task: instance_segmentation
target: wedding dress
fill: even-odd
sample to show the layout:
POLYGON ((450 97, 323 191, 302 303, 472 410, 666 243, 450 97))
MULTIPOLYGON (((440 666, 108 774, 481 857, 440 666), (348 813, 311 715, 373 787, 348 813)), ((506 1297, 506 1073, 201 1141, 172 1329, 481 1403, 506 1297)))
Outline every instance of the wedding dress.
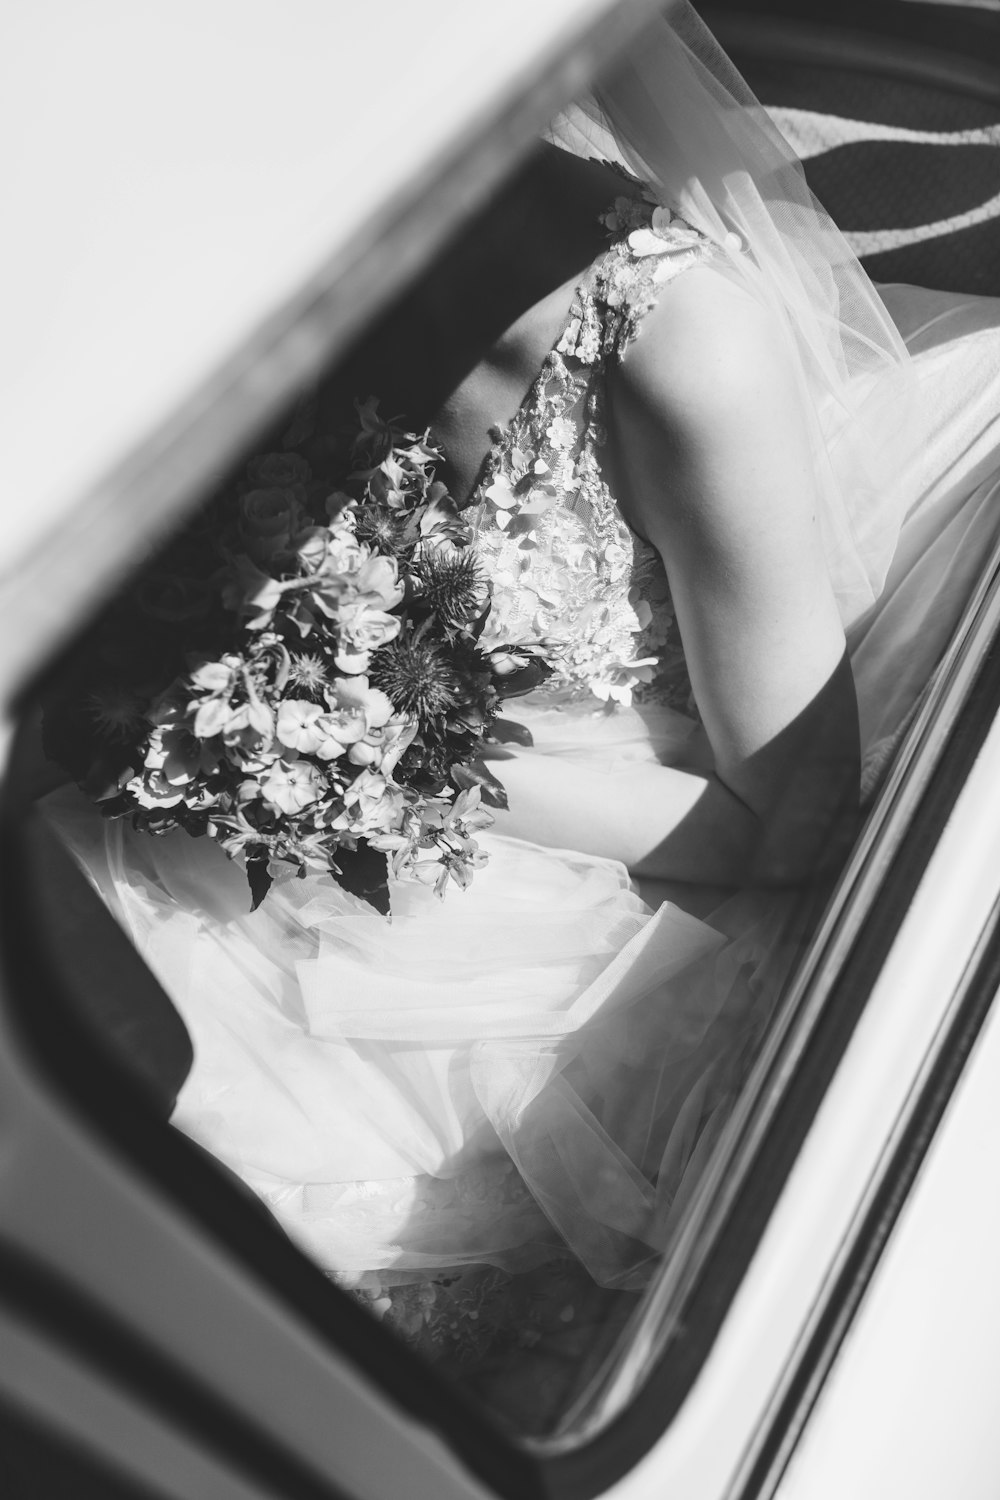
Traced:
MULTIPOLYGON (((174 1123, 246 1180, 310 1257, 428 1348, 483 1344, 484 1286, 510 1288, 514 1276, 572 1263, 601 1287, 639 1291, 662 1256, 741 1081, 745 1060, 777 997, 758 977, 780 930, 757 901, 717 922, 697 919, 669 902, 651 910, 617 862, 484 834, 489 860, 469 889, 440 900, 419 884, 395 884, 390 923, 326 878, 281 881, 251 916, 242 872, 214 846, 179 832, 155 839, 99 819, 74 792, 50 798, 48 812, 181 1013, 194 1041, 195 1064, 178 1100, 174 1123), (477 1267, 472 1301, 444 1294, 477 1267)), ((661 559, 626 524, 601 471, 605 389, 657 297, 691 266, 712 266, 719 247, 675 216, 625 197, 611 215, 613 242, 583 280, 564 329, 513 421, 499 433, 472 501, 480 551, 493 582, 492 637, 564 642, 556 676, 514 706, 540 754, 573 758, 619 778, 638 762, 684 763, 698 723, 661 559)), ((914 356, 927 438, 903 477, 911 500, 882 595, 849 624, 866 762, 873 782, 941 652, 1000 523, 1000 305, 895 286, 885 296, 914 356)), ((517 1337, 532 1328, 521 1306, 517 1337)))
MULTIPOLYGON (((646 904, 618 862, 484 833, 488 862, 468 890, 439 901, 426 886, 395 883, 390 923, 325 877, 281 880, 250 915, 243 872, 214 845, 178 832, 154 839, 101 817, 69 789, 48 799, 48 815, 178 1008, 194 1041, 195 1063, 178 1100, 173 1122, 243 1178, 307 1254, 425 1352, 452 1362, 571 1344, 585 1286, 629 1303, 669 1251, 693 1189, 726 1121, 796 950, 786 931, 787 900, 748 892, 706 919, 669 902, 646 904)), ((821 485, 832 577, 838 589, 859 700, 865 791, 871 797, 1000 528, 1000 303, 897 286, 883 292, 910 359, 859 269, 808 204, 794 219, 788 178, 761 165, 741 197, 731 169, 706 193, 721 121, 733 121, 711 91, 694 96, 689 65, 669 89, 622 84, 621 98, 673 101, 684 128, 673 138, 656 118, 630 122, 631 141, 663 208, 627 193, 608 209, 609 246, 581 280, 568 320, 513 421, 498 433, 471 501, 480 553, 493 586, 490 638, 557 643, 557 673, 511 710, 533 737, 532 754, 578 760, 614 779, 640 764, 689 765, 699 740, 698 718, 662 561, 627 525, 602 469, 606 392, 653 304, 692 266, 741 277, 780 299, 811 381, 808 410, 832 416, 821 485), (852 436, 904 405, 891 381, 887 402, 860 402, 896 364, 906 365, 921 442, 891 449, 894 473, 869 491, 854 490, 852 436), (770 181, 780 216, 761 211, 756 181, 770 181), (858 332, 848 359, 840 358, 842 326, 858 332), (706 170, 685 173, 684 150, 706 170)), ((634 67, 673 69, 681 54, 671 31, 662 58, 646 46, 634 67)))

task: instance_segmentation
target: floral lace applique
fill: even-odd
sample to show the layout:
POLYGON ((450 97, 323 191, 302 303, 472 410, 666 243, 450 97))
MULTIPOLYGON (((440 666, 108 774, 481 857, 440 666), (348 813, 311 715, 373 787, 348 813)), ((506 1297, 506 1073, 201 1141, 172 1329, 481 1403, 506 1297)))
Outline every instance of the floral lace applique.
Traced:
POLYGON ((556 661, 556 672, 535 694, 556 703, 595 698, 608 707, 636 700, 662 702, 696 717, 688 674, 663 566, 657 551, 629 528, 603 476, 598 453, 606 440, 604 375, 609 365, 619 364, 664 284, 716 253, 712 242, 669 210, 623 195, 602 218, 615 240, 578 288, 566 326, 515 418, 497 434, 485 473, 474 495, 476 541, 494 584, 493 608, 487 629, 488 645, 537 640, 556 661))

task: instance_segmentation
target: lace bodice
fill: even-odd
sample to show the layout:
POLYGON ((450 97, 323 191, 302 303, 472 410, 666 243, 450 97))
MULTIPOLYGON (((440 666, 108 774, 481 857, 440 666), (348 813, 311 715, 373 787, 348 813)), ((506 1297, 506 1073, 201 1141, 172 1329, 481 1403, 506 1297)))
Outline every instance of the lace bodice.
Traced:
POLYGON ((608 705, 654 700, 693 715, 691 689, 664 568, 656 550, 629 527, 603 474, 600 457, 605 441, 605 379, 608 369, 621 361, 663 285, 715 253, 712 242, 668 210, 624 195, 603 218, 614 239, 608 251, 592 266, 575 294, 567 324, 511 423, 494 433, 494 443, 471 501, 476 513, 477 544, 493 583, 493 608, 487 629, 488 643, 542 641, 557 670, 537 695, 557 704, 593 698, 608 705))

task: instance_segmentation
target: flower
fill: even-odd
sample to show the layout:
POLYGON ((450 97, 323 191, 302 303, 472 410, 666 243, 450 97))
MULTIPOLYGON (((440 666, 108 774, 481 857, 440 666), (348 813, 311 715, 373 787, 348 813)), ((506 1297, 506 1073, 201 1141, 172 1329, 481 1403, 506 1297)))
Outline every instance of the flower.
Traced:
POLYGON ((640 683, 651 681, 658 662, 658 657, 647 657, 628 662, 608 663, 605 668, 604 675, 591 681, 591 689, 596 696, 607 704, 615 703, 627 708, 631 703, 633 691, 640 683))
POLYGON ((150 808, 176 805, 190 796, 185 790, 201 776, 214 770, 218 763, 218 756, 202 743, 192 731, 185 712, 178 704, 168 701, 160 705, 146 745, 143 769, 126 785, 126 789, 141 806, 150 808))
POLYGON ((267 489, 278 488, 283 489, 306 483, 312 475, 311 465, 299 454, 286 451, 276 451, 256 456, 247 464, 246 473, 251 485, 267 489))
POLYGON ((599 330, 589 326, 584 328, 577 346, 577 356, 582 363, 591 365, 596 363, 599 357, 601 347, 599 330))
POLYGON ((298 653, 291 658, 289 669, 289 680, 293 685, 308 693, 318 695, 329 681, 323 659, 318 653, 298 653))
POLYGON ((140 609, 147 616, 167 622, 178 622, 205 617, 212 605, 212 591, 208 581, 200 578, 186 578, 167 573, 153 573, 145 576, 136 586, 135 597, 140 609))
POLYGON ((421 719, 431 719, 444 715, 457 708, 462 700, 462 681, 444 646, 429 640, 417 640, 399 637, 379 652, 372 664, 371 677, 401 713, 413 715, 421 719))
POLYGON ((658 205, 654 208, 651 220, 652 227, 657 234, 669 239, 672 245, 679 249, 685 249, 700 245, 703 241, 703 234, 671 209, 665 206, 658 205))
POLYGON ((399 618, 360 601, 339 606, 337 613, 337 620, 343 644, 333 660, 340 671, 358 673, 368 670, 371 653, 397 637, 401 629, 401 622, 399 618))
MULTIPOLYGON (((318 726, 326 711, 321 705, 298 699, 287 699, 279 705, 276 724, 276 734, 282 745, 306 754, 315 752, 327 737, 318 726)), ((337 753, 342 753, 342 743, 337 753)))
POLYGON ((295 699, 285 699, 278 709, 276 730, 279 741, 288 748, 327 761, 339 758, 347 749, 367 740, 373 753, 353 756, 353 763, 367 765, 381 758, 381 747, 377 735, 392 717, 392 706, 385 694, 369 686, 367 678, 337 679, 325 693, 326 705, 295 699))
POLYGON ((386 777, 391 776, 404 752, 414 740, 417 730, 416 724, 412 720, 395 719, 383 726, 372 726, 366 732, 364 737, 350 745, 346 756, 351 764, 377 769, 386 777))
POLYGON ((688 252, 698 247, 704 241, 701 233, 668 208, 659 205, 653 210, 650 222, 634 229, 628 234, 628 244, 633 254, 641 258, 653 255, 675 254, 688 252))
POLYGON ((491 827, 494 819, 481 805, 481 788, 477 785, 463 790, 450 803, 444 798, 436 798, 429 804, 427 812, 424 816, 425 825, 438 827, 442 834, 464 840, 469 829, 491 827))
POLYGON ((140 806, 149 809, 166 808, 179 805, 184 799, 184 788, 172 783, 161 772, 153 770, 141 773, 127 783, 125 790, 132 795, 140 806))
POLYGON ((322 571, 324 579, 329 582, 334 580, 345 586, 349 582, 354 585, 368 550, 355 536, 353 529, 341 528, 336 532, 332 533, 327 548, 327 555, 322 571))
POLYGON ((144 703, 137 693, 112 683, 105 688, 98 688, 89 695, 86 701, 88 711, 97 728, 99 734, 105 739, 126 741, 140 734, 149 727, 144 712, 144 703))
POLYGON ((650 227, 644 227, 632 231, 628 236, 628 243, 632 253, 640 257, 646 257, 652 255, 661 255, 667 252, 669 247, 665 240, 650 227))
MULTIPOLYGON (((499 475, 484 491, 484 495, 498 510, 508 511, 516 507, 518 503, 518 499, 508 478, 503 475, 499 475)), ((498 516, 495 522, 502 527, 506 524, 503 517, 498 516)))
POLYGON ((642 199, 627 195, 619 195, 615 200, 612 209, 599 216, 599 221, 613 233, 617 234, 627 229, 633 229, 646 222, 648 208, 642 199))
POLYGON ((367 557, 361 564, 353 581, 361 597, 366 603, 383 610, 390 610, 402 602, 405 591, 398 578, 398 565, 395 558, 377 555, 367 557))
POLYGON ((246 536, 271 539, 287 535, 299 518, 300 513, 298 496, 293 488, 285 487, 255 488, 244 495, 240 503, 240 515, 242 530, 246 536))
POLYGON ((571 448, 575 441, 577 436, 576 427, 570 419, 563 416, 556 416, 546 430, 546 436, 555 448, 571 448))
POLYGON ((326 789, 321 773, 308 762, 297 761, 290 764, 277 759, 259 782, 260 792, 265 801, 277 812, 290 816, 297 814, 320 799, 326 789))
POLYGON ((323 717, 331 733, 345 746, 363 738, 373 729, 378 729, 388 723, 393 713, 392 703, 384 692, 371 686, 366 676, 336 679, 327 695, 330 711, 323 717))
POLYGON ((581 317, 575 315, 570 318, 556 347, 556 352, 563 354, 576 355, 582 327, 581 317))
POLYGON ((459 548, 438 544, 421 548, 415 562, 415 571, 421 585, 421 600, 448 625, 457 626, 469 623, 481 615, 489 601, 489 589, 477 555, 472 548, 459 548))
POLYGON ((204 661, 191 669, 190 682, 197 690, 216 695, 230 695, 238 680, 241 663, 239 656, 228 655, 217 661, 204 661))
POLYGON ((353 836, 384 833, 398 824, 405 802, 405 795, 402 789, 391 784, 383 775, 363 769, 346 790, 343 797, 346 810, 334 820, 335 825, 348 829, 353 836))
POLYGON ((195 714, 190 729, 202 741, 221 735, 227 744, 251 748, 259 738, 268 739, 274 733, 274 715, 268 703, 262 698, 252 668, 239 658, 230 658, 220 663, 209 663, 200 669, 201 683, 214 684, 206 690, 204 697, 192 700, 190 707, 195 714), (219 671, 220 667, 226 670, 225 678, 219 671))
POLYGON ((433 887, 435 895, 442 898, 450 880, 464 890, 471 882, 473 870, 486 863, 488 856, 475 842, 471 832, 491 825, 494 819, 480 807, 480 788, 475 786, 464 791, 452 802, 445 796, 427 799, 424 805, 403 821, 403 826, 371 840, 374 846, 391 855, 393 872, 433 887))
POLYGON ((427 501, 420 518, 419 529, 421 537, 462 542, 467 539, 467 523, 462 520, 461 513, 444 485, 434 481, 428 492, 427 501))
POLYGON ((311 526, 299 531, 289 539, 289 549, 305 571, 315 572, 322 568, 328 554, 329 534, 327 528, 319 526, 311 526))
MULTIPOLYGON (((129 811, 136 827, 158 832, 177 826, 215 838, 229 856, 246 855, 254 907, 277 869, 330 871, 352 889, 350 872, 337 856, 364 843, 390 856, 397 877, 465 886, 484 857, 472 835, 485 816, 468 797, 432 793, 470 765, 500 701, 502 664, 486 644, 490 591, 474 550, 471 524, 434 472, 441 455, 429 440, 382 419, 373 398, 358 404, 359 432, 342 471, 329 473, 336 441, 317 437, 310 449, 321 474, 297 451, 264 452, 247 462, 244 480, 214 499, 206 515, 173 542, 162 564, 122 603, 123 628, 91 658, 76 701, 85 707, 81 764, 106 758, 112 740, 132 762, 115 781, 114 813, 129 811), (150 615, 181 631, 149 631, 150 615)), ((560 465, 514 449, 511 482, 494 487, 498 510, 519 535, 563 483, 560 465)), ((529 651, 503 682, 517 692, 537 657, 529 651)), ((553 410, 551 437, 566 443, 572 429, 553 410)))
POLYGON ((200 772, 213 770, 219 757, 194 734, 185 713, 179 706, 169 703, 162 707, 150 735, 144 763, 148 769, 160 771, 168 781, 175 785, 182 785, 193 780, 200 772))

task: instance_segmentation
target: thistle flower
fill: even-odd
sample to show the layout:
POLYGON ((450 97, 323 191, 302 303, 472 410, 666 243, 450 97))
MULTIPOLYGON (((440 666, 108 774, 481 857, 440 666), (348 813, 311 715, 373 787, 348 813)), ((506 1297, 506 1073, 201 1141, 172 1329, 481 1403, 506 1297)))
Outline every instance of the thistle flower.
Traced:
POLYGON ((101 737, 107 740, 124 742, 139 736, 149 729, 149 723, 144 714, 142 701, 130 689, 113 684, 96 690, 89 695, 86 701, 87 711, 101 737))
POLYGON ((463 684, 444 647, 435 643, 402 637, 392 642, 378 651, 372 659, 369 672, 371 682, 384 691, 398 711, 424 720, 440 718, 459 707, 463 698, 463 684))
POLYGON ((472 549, 434 547, 425 550, 413 566, 422 586, 421 598, 446 625, 457 627, 468 623, 480 615, 488 599, 487 585, 476 555, 472 549))
POLYGON ((296 689, 321 701, 324 687, 328 685, 329 680, 322 657, 316 653, 299 653, 292 656, 289 669, 289 682, 296 689))
POLYGON ((378 552, 394 553, 401 543, 405 544, 407 539, 405 534, 411 524, 405 512, 401 513, 386 505, 367 503, 357 510, 356 531, 357 537, 378 552))
MULTIPOLYGON (((255 908, 278 871, 325 870, 384 913, 389 891, 380 872, 388 854, 394 877, 465 886, 486 857, 472 836, 489 818, 477 808, 478 789, 450 792, 478 775, 471 768, 507 681, 520 684, 524 671, 478 637, 489 606, 489 588, 473 550, 473 529, 434 472, 443 456, 432 442, 381 418, 374 398, 358 404, 359 434, 339 469, 313 479, 309 460, 292 450, 258 455, 238 482, 165 555, 156 574, 122 603, 95 659, 88 658, 59 732, 74 774, 85 772, 105 810, 155 834, 177 827, 214 837, 230 856, 243 855, 255 908), (359 877, 357 860, 373 860, 376 874, 359 877), (148 628, 148 615, 182 629, 148 628)), ((332 448, 314 445, 316 463, 338 458, 332 448)), ((544 488, 535 474, 532 496, 544 488)))

